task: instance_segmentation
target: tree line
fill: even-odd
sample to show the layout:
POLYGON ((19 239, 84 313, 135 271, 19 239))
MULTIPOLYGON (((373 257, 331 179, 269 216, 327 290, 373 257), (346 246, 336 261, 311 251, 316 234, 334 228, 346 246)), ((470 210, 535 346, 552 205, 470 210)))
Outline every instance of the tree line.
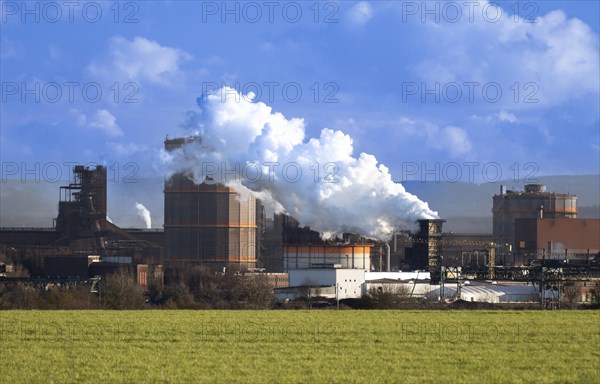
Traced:
POLYGON ((189 269, 173 270, 166 278, 165 283, 151 281, 146 291, 126 272, 115 273, 101 278, 95 291, 91 292, 91 285, 83 283, 59 286, 53 285, 38 286, 33 283, 21 281, 0 281, 0 309, 111 309, 120 310, 129 309, 133 310, 142 309, 268 309, 274 306, 275 300, 266 276, 231 272, 216 273, 202 266, 189 269))

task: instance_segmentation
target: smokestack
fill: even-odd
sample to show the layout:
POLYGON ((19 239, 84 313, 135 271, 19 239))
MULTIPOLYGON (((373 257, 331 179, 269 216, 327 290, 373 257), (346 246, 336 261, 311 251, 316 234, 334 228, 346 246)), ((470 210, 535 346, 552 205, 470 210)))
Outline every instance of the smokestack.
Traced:
POLYGON ((385 241, 386 253, 386 268, 387 272, 389 272, 391 271, 390 258, 390 245, 386 242, 385 241))
POLYGON ((500 195, 504 196, 505 194, 506 196, 506 186, 504 185, 500 185, 500 195))

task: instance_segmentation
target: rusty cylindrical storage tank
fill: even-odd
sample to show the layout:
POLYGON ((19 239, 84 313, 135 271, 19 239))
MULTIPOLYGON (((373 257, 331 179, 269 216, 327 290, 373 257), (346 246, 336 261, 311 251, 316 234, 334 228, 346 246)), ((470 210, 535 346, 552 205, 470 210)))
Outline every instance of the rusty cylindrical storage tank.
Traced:
MULTIPOLYGON (((226 267, 242 270, 256 267, 256 241, 257 223, 256 218, 257 202, 254 197, 241 198, 233 189, 217 184, 196 184, 184 173, 176 173, 165 181, 164 197, 165 259, 166 264, 204 264, 215 269, 226 267)), ((165 146, 168 151, 174 150, 191 139, 174 139, 165 141, 165 146)))

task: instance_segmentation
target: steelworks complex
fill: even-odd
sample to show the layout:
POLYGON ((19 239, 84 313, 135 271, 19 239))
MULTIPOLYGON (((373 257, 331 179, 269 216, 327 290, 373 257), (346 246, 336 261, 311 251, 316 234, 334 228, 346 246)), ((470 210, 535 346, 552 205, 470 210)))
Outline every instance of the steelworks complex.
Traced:
MULTIPOLYGON (((413 296, 434 295, 443 300, 461 299, 469 301, 526 302, 547 301, 552 306, 560 297, 560 286, 578 286, 580 294, 577 302, 591 301, 591 291, 600 283, 600 219, 577 218, 577 199, 575 195, 548 192, 543 184, 526 185, 524 191, 510 191, 501 185, 499 194, 493 196, 493 234, 459 234, 442 232, 445 220, 418 220, 415 231, 397 231, 387 243, 352 234, 345 234, 335 241, 324 241, 319 233, 303 226, 291 216, 280 214, 267 218, 260 200, 250 196, 241 197, 233 189, 217 184, 195 184, 189 174, 176 173, 164 181, 164 229, 123 229, 107 220, 107 175, 105 166, 90 168, 75 166, 71 184, 59 188, 58 215, 49 228, 0 228, 0 279, 15 279, 35 281, 42 284, 80 281, 93 282, 111 273, 125 270, 145 289, 154 281, 161 283, 168 270, 203 265, 220 274, 227 269, 246 273, 265 274, 272 286, 276 297, 287 300, 301 297, 301 287, 310 286, 314 294, 331 299, 361 298, 372 289, 408 288, 413 296), (19 265, 27 268, 29 277, 17 277, 19 265)), ((178 138, 165 140, 165 149, 171 152, 195 138, 178 138)))

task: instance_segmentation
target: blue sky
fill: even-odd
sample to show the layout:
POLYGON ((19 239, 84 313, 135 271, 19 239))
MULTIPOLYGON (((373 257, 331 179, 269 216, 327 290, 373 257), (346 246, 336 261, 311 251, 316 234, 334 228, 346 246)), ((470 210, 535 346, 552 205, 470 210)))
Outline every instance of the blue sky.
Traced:
POLYGON ((599 3, 595 1, 566 1, 473 3, 389 1, 365 2, 233 2, 169 1, 77 2, 69 7, 62 2, 1 2, 1 73, 2 89, 0 145, 3 177, 14 175, 12 164, 34 168, 36 163, 97 162, 119 167, 121 175, 126 174, 125 163, 134 162, 140 175, 156 175, 164 136, 184 135, 188 111, 198 111, 196 99, 205 91, 223 85, 250 92, 288 118, 304 117, 309 137, 318 136, 322 128, 340 129, 353 137, 355 153, 368 152, 387 165, 396 180, 422 177, 426 168, 443 177, 444 164, 459 164, 461 181, 494 181, 495 175, 483 172, 485 164, 497 164, 504 178, 522 178, 534 171, 536 175, 600 173, 599 3))

